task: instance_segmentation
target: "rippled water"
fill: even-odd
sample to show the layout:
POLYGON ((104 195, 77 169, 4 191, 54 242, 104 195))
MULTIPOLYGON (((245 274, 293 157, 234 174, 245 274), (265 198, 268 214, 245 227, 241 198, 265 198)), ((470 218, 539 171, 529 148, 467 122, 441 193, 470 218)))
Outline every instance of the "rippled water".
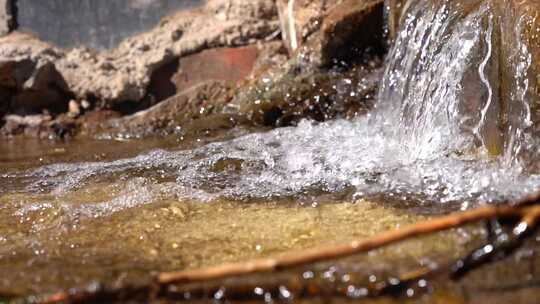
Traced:
MULTIPOLYGON (((465 209, 481 204, 516 198, 540 188, 540 175, 534 164, 538 161, 535 107, 538 100, 531 43, 523 36, 532 21, 513 10, 507 1, 496 2, 475 0, 411 1, 403 20, 403 26, 388 57, 377 105, 368 115, 351 120, 337 120, 321 123, 302 121, 298 126, 258 132, 236 130, 209 143, 180 144, 177 138, 168 138, 166 142, 134 141, 123 143, 95 142, 75 143, 51 147, 44 153, 32 146, 0 147, 0 153, 6 152, 0 174, 0 273, 14 273, 14 277, 0 277, 0 288, 25 295, 89 284, 95 280, 117 286, 146 279, 150 271, 192 268, 270 255, 286 250, 308 248, 322 243, 343 242, 423 220, 432 216, 389 206, 407 206, 412 200, 437 214, 449 206, 465 209), (509 48, 502 40, 513 42, 509 48)), ((361 268, 358 275, 380 268, 406 271, 411 264, 424 263, 426 257, 458 258, 483 233, 482 229, 458 230, 418 241, 363 257, 346 265, 361 268)), ((529 282, 539 275, 533 266, 510 263, 489 285, 529 282), (514 280, 507 279, 511 268, 514 280)), ((537 264, 533 251, 522 253, 537 264)), ((481 274, 475 282, 487 284, 481 274)))
MULTIPOLYGON (((371 114, 351 121, 340 120, 323 123, 303 122, 296 127, 283 128, 268 132, 251 134, 228 141, 213 143, 193 150, 173 151, 157 150, 133 158, 105 162, 68 163, 45 166, 36 170, 9 173, 0 177, 8 186, 6 192, 46 193, 69 214, 83 215, 91 217, 107 215, 117 211, 149 203, 158 198, 180 198, 210 201, 221 198, 240 200, 253 199, 299 198, 316 200, 317 195, 327 192, 342 192, 357 198, 372 198, 381 195, 399 200, 413 199, 440 203, 459 202, 464 209, 479 202, 498 201, 518 197, 540 187, 540 178, 529 165, 535 158, 537 138, 533 138, 527 128, 532 123, 529 105, 532 101, 527 77, 531 62, 526 44, 517 38, 518 48, 506 61, 500 61, 500 24, 510 27, 518 34, 524 21, 518 17, 514 23, 502 18, 494 5, 484 1, 414 1, 404 18, 404 25, 389 56, 377 107, 371 114), (78 205, 69 200, 70 194, 91 185, 122 183, 124 188, 107 199, 78 205), (506 100, 499 92, 502 82, 499 71, 510 64, 516 68, 510 70, 512 82, 505 87, 512 92, 506 100), (523 157, 522 151, 532 152, 523 157), (511 122, 504 125, 503 118, 511 122)), ((33 204, 26 204, 18 212, 22 213, 37 207, 33 204)), ((42 200, 37 204, 51 204, 42 200)))

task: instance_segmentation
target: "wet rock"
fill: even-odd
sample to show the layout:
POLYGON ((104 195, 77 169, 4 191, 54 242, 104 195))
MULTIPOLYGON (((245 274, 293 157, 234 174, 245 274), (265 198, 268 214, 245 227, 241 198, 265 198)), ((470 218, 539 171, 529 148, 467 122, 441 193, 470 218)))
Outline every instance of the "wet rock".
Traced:
MULTIPOLYGON (((231 87, 224 82, 208 81, 199 84, 177 94, 150 108, 132 115, 109 121, 99 124, 86 124, 83 132, 87 134, 98 134, 99 137, 140 137, 150 135, 164 135, 174 133, 182 130, 186 125, 193 121, 221 113, 223 108, 231 100, 231 87)), ((207 127, 211 127, 209 123, 207 127)))
MULTIPOLYGON (((318 20, 320 27, 309 34, 301 47, 293 54, 292 59, 285 64, 271 68, 261 75, 259 79, 242 88, 228 107, 233 110, 246 115, 256 123, 271 126, 283 126, 294 124, 303 117, 322 121, 337 117, 351 117, 365 113, 373 103, 381 73, 381 57, 384 51, 383 1, 346 1, 334 2, 330 5, 323 1, 300 1, 295 3, 307 13, 309 5, 313 5, 311 12, 319 12, 312 20, 318 20)), ((291 2, 281 1, 282 6, 291 2)))
POLYGON ((278 8, 280 21, 281 25, 282 37, 291 54, 304 44, 306 40, 309 36, 320 28, 324 16, 328 9, 341 2, 342 1, 310 0, 278 0, 276 3, 278 8))
POLYGON ((324 121, 338 117, 346 117, 351 118, 365 113, 372 107, 378 88, 378 84, 382 72, 380 59, 374 58, 366 65, 358 65, 346 70, 312 70, 308 72, 296 74, 289 72, 275 75, 267 74, 259 81, 239 92, 227 107, 246 116, 252 121, 258 124, 275 127, 292 125, 303 119, 307 118, 319 121, 324 121))
POLYGON ((20 116, 18 115, 8 115, 4 117, 5 123, 0 130, 0 135, 5 136, 21 135, 22 134, 32 137, 41 137, 43 133, 47 131, 48 127, 47 127, 51 120, 51 115, 46 115, 39 114, 37 115, 20 116))
POLYGON ((330 66, 344 62, 350 63, 361 59, 367 53, 380 55, 384 55, 384 5, 382 1, 376 0, 357 1, 355 0, 345 0, 340 4, 333 7, 328 13, 324 20, 319 34, 313 38, 309 45, 315 61, 324 66, 330 66))

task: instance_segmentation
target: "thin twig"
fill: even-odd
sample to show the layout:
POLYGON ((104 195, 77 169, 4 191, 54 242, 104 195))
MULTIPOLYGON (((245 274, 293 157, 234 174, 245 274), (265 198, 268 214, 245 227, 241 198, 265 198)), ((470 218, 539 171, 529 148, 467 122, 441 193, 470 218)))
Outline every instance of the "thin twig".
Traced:
POLYGON ((259 259, 246 262, 227 264, 215 267, 175 272, 167 272, 159 274, 158 279, 159 284, 190 283, 220 279, 256 273, 277 271, 314 263, 341 258, 377 249, 387 245, 395 243, 415 237, 433 233, 458 227, 471 223, 492 218, 498 218, 521 217, 533 211, 538 212, 540 206, 518 208, 505 206, 501 207, 489 206, 454 214, 422 222, 400 229, 386 232, 371 238, 360 240, 355 240, 346 244, 326 246, 302 251, 297 251, 286 253, 277 257, 259 259))

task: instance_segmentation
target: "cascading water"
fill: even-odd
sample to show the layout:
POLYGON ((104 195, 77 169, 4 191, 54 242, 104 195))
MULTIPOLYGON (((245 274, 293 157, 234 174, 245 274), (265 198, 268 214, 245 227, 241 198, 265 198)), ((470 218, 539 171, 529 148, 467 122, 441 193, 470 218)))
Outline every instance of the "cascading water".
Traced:
POLYGON ((351 121, 339 120, 324 123, 302 122, 297 126, 244 136, 230 141, 213 143, 193 150, 181 151, 156 151, 130 159, 109 162, 57 164, 25 172, 12 172, 0 177, 7 187, 4 191, 21 191, 47 194, 36 203, 25 204, 18 212, 23 215, 39 206, 63 209, 67 216, 100 216, 167 197, 208 201, 221 197, 233 199, 264 199, 286 197, 314 198, 322 192, 349 192, 356 198, 370 198, 382 195, 400 200, 414 198, 442 203, 461 202, 465 208, 472 204, 515 198, 540 187, 540 176, 527 171, 522 151, 534 152, 535 143, 528 129, 532 124, 530 104, 532 100, 530 77, 531 55, 519 35, 512 36, 503 29, 518 31, 525 20, 521 18, 503 18, 493 2, 485 1, 411 1, 403 18, 401 30, 390 53, 376 109, 368 115, 351 121), (91 185, 109 184, 112 180, 123 188, 109 200, 90 204, 70 204, 70 194, 91 185), (507 55, 500 45, 506 34, 514 38, 518 46, 507 55))

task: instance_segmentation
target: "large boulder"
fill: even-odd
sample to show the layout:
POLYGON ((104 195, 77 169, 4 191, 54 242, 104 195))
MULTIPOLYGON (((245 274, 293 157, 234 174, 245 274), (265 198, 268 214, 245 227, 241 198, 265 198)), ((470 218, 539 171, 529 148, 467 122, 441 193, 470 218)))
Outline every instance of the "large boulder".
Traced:
POLYGON ((68 98, 68 88, 64 79, 57 69, 54 63, 61 57, 61 52, 26 35, 14 34, 0 38, 0 88, 2 103, 13 112, 23 114, 39 112, 44 109, 56 112, 66 111, 68 98))
MULTIPOLYGON (((5 62, 20 61, 22 56, 30 60, 32 65, 38 65, 42 62, 48 62, 64 78, 69 91, 76 99, 97 101, 112 106, 124 102, 140 101, 146 96, 148 86, 154 73, 163 67, 182 57, 210 48, 221 47, 233 47, 246 45, 269 36, 278 30, 279 26, 276 9, 271 0, 246 1, 242 0, 210 0, 202 7, 177 13, 163 19, 157 27, 150 31, 127 39, 113 50, 95 51, 83 47, 70 50, 61 50, 27 35, 16 34, 4 38, 0 44, 0 61, 5 62)), ((0 86, 7 85, 0 80, 0 86)))

